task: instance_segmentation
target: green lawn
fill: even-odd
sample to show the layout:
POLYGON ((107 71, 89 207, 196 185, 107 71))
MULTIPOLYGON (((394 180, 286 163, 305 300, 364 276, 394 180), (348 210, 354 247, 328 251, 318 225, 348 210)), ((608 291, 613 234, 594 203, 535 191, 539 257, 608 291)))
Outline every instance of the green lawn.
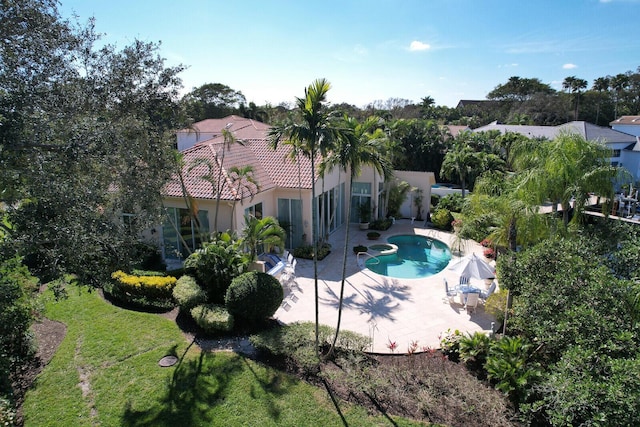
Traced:
MULTIPOLYGON (((41 374, 28 394, 23 408, 26 426, 194 426, 198 425, 217 426, 339 426, 343 424, 326 391, 312 386, 284 373, 261 365, 236 354, 223 352, 215 353, 202 352, 186 340, 174 322, 157 315, 124 310, 104 302, 96 292, 70 288, 69 298, 56 303, 49 294, 45 294, 46 317, 67 324, 67 335, 50 363, 41 374), (157 361, 170 352, 182 358, 180 363, 170 368, 159 368, 157 361)), ((392 425, 388 418, 368 416, 364 409, 340 403, 349 426, 392 425)), ((423 425, 416 422, 393 419, 397 425, 423 425)))

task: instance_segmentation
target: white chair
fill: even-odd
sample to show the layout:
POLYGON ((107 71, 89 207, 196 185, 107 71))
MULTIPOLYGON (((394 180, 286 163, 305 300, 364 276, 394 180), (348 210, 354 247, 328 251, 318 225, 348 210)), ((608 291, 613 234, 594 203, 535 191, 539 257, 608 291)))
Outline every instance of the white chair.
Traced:
POLYGON ((493 281, 489 288, 486 292, 482 291, 480 293, 480 297, 482 300, 486 300, 491 294, 495 292, 496 288, 497 285, 495 281, 493 281))
POLYGON ((465 285, 469 284, 469 278, 465 276, 461 276, 459 281, 460 285, 465 285))
POLYGON ((454 302, 454 298, 457 294, 457 291, 454 289, 450 289, 448 285, 448 280, 447 282, 446 278, 443 278, 444 283, 445 287, 446 295, 450 303, 454 302))
POLYGON ((467 295, 465 307, 468 313, 473 313, 475 310, 478 304, 479 298, 479 293, 475 292, 471 293, 468 293, 467 295))

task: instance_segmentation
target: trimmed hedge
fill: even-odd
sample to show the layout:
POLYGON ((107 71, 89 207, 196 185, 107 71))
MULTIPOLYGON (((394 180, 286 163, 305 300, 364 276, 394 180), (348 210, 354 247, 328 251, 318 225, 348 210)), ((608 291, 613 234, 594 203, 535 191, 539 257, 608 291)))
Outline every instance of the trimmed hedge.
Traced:
POLYGON ((188 310, 200 304, 203 304, 207 302, 207 294, 199 285, 194 277, 187 275, 185 275, 178 279, 173 290, 173 297, 182 310, 188 310))
POLYGON ((177 281, 176 277, 168 276, 145 276, 131 275, 119 270, 113 273, 111 277, 115 280, 115 284, 122 292, 135 296, 141 296, 152 299, 162 299, 171 298, 173 289, 177 281))
POLYGON ((433 212, 431 216, 431 220, 435 227, 439 229, 448 231, 452 229, 451 223, 454 219, 454 218, 450 211, 446 209, 438 208, 433 212))
POLYGON ((283 300, 284 296, 284 292, 282 286, 277 279, 272 276, 262 272, 252 271, 243 274, 234 279, 228 289, 225 298, 226 307, 231 314, 239 320, 245 321, 250 323, 260 321, 271 317, 279 307, 283 300))
POLYGON ((227 332, 232 330, 234 325, 234 319, 224 306, 213 304, 202 304, 196 306, 190 310, 190 313, 197 325, 207 332, 213 333, 220 332, 227 332))

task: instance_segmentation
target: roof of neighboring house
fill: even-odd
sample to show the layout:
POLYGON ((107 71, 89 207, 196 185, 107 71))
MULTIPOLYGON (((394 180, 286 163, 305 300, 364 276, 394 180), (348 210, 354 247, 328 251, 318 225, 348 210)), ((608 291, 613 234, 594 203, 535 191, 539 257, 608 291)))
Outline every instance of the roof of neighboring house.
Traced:
MULTIPOLYGON (((210 119, 194 124, 194 128, 214 136, 183 151, 185 165, 182 172, 185 188, 193 198, 216 199, 216 193, 207 177, 211 176, 216 183, 220 175, 223 182, 221 200, 239 200, 250 195, 249 191, 238 192, 238 183, 233 180, 238 177, 228 171, 234 166, 240 168, 250 164, 253 168, 253 179, 258 182, 260 192, 276 188, 311 188, 310 160, 302 155, 295 161, 286 158, 292 150, 287 144, 280 144, 275 151, 269 146, 267 135, 270 126, 262 123, 236 116, 229 116, 222 119, 210 119), (226 127, 239 142, 225 148, 222 132, 226 127), (300 168, 300 181, 298 177, 298 161, 300 168)), ((183 197, 182 186, 177 174, 172 181, 165 186, 164 191, 165 195, 175 197, 183 197)), ((245 184, 256 194, 256 186, 244 180, 240 184, 241 189, 245 184)))
POLYGON ((518 125, 510 125, 498 124, 494 122, 482 127, 474 129, 474 132, 498 130, 502 133, 511 132, 518 133, 526 136, 532 138, 540 137, 549 139, 553 139, 563 130, 578 134, 589 140, 601 140, 607 143, 635 143, 636 139, 634 136, 605 127, 599 126, 583 121, 573 121, 557 126, 540 126, 518 125))
POLYGON ((636 125, 640 126, 640 116, 636 115, 631 115, 629 116, 622 116, 615 120, 609 123, 611 125, 609 126, 620 125, 636 125))
POLYGON ((445 125, 446 129, 447 127, 451 136, 455 138, 459 133, 465 131, 470 130, 472 129, 468 126, 464 125, 445 125))

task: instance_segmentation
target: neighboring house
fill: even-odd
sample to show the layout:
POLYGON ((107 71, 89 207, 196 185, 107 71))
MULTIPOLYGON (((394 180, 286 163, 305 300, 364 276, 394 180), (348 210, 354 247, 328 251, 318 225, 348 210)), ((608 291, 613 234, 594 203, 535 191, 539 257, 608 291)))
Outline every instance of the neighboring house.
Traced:
POLYGON ((503 134, 507 132, 512 132, 521 134, 531 138, 539 138, 554 139, 560 132, 565 131, 579 134, 587 140, 594 141, 601 141, 607 145, 612 151, 611 164, 615 166, 622 166, 628 170, 636 180, 640 180, 640 145, 638 137, 609 128, 596 125, 582 121, 573 121, 562 125, 552 126, 508 125, 494 123, 472 130, 475 132, 498 130, 503 134))
POLYGON ((455 138, 462 132, 466 131, 470 131, 472 129, 468 126, 464 125, 445 125, 444 127, 446 128, 451 136, 451 137, 455 138))
MULTIPOLYGON (((244 225, 244 215, 251 214, 259 217, 274 216, 287 231, 287 248, 294 248, 306 243, 311 243, 312 205, 310 159, 301 155, 295 161, 289 158, 290 146, 281 143, 275 151, 269 145, 267 135, 270 127, 265 124, 236 116, 229 116, 222 119, 209 119, 194 124, 191 129, 177 131, 178 145, 183 155, 184 165, 182 172, 184 187, 198 207, 198 224, 194 224, 190 217, 182 185, 177 174, 164 190, 164 202, 168 218, 162 226, 162 246, 165 259, 178 259, 187 255, 186 244, 192 250, 198 247, 201 235, 213 231, 216 207, 216 191, 208 177, 217 182, 218 176, 222 177, 220 204, 218 208, 218 230, 233 230, 240 232, 244 225), (230 169, 235 166, 239 168, 248 165, 253 166, 253 177, 258 187, 243 179, 239 181, 230 169), (223 129, 227 130, 240 142, 227 147, 222 160, 224 142, 223 129), (193 167, 198 161, 203 163, 193 167)), ((316 177, 316 201, 319 223, 319 236, 326 238, 346 222, 346 198, 348 194, 348 174, 336 168, 322 178, 316 177)), ((370 168, 365 168, 354 184, 351 222, 358 222, 357 205, 368 200, 374 209, 373 218, 381 216, 383 179, 370 168)), ((430 199, 430 187, 434 180, 433 173, 415 173, 410 176, 410 184, 423 190, 423 213, 430 199)))
POLYGON ((609 123, 614 130, 626 133, 637 137, 640 136, 640 116, 637 115, 633 116, 623 116, 609 123))

